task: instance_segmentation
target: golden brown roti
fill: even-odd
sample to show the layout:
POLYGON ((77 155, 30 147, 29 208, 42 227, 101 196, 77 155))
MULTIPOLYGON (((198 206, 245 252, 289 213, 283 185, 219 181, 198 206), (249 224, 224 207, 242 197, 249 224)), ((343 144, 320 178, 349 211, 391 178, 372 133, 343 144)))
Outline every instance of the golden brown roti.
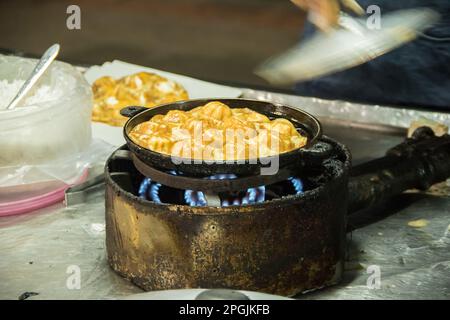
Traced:
POLYGON ((145 148, 161 153, 184 158, 211 160, 226 160, 245 159, 275 155, 293 150, 305 146, 307 142, 307 137, 302 136, 288 119, 280 118, 271 120, 264 115, 247 108, 231 108, 220 102, 214 101, 189 111, 171 110, 165 115, 156 115, 149 120, 138 124, 130 133, 130 138, 137 144, 145 148))
POLYGON ((106 123, 115 126, 122 126, 126 122, 127 118, 120 115, 120 110, 125 107, 130 106, 144 106, 150 108, 162 104, 188 99, 188 93, 182 86, 175 82, 155 74, 146 72, 142 72, 131 75, 116 80, 108 76, 99 78, 93 83, 92 87, 94 95, 94 103, 92 117, 93 121, 106 123))

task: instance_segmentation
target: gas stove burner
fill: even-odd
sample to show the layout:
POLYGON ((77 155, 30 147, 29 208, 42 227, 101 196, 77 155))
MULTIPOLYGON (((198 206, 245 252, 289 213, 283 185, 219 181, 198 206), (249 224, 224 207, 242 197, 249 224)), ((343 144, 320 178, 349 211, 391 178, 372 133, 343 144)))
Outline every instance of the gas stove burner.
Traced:
MULTIPOLYGON (((217 194, 209 195, 201 191, 187 190, 177 190, 182 192, 184 204, 193 207, 203 207, 208 206, 208 199, 211 197, 218 199, 221 207, 255 204, 262 203, 267 200, 267 196, 271 194, 271 198, 277 198, 289 194, 293 194, 297 195, 303 193, 304 187, 301 179, 294 177, 290 177, 283 183, 289 185, 293 192, 282 191, 286 188, 277 188, 279 191, 272 190, 271 186, 261 186, 253 188, 249 188, 244 192, 222 192, 217 194), (266 188, 269 191, 266 193, 266 188)), ((153 181, 149 177, 142 179, 138 192, 139 197, 159 204, 164 203, 161 199, 160 193, 163 185, 153 181)), ((210 176, 204 179, 217 180, 236 179, 238 175, 232 174, 219 174, 210 176)), ((168 171, 172 175, 182 175, 182 173, 178 173, 174 171, 168 171)))
POLYGON ((324 141, 330 144, 336 154, 319 165, 314 163, 280 168, 281 174, 275 177, 231 171, 215 171, 211 174, 193 174, 180 168, 168 169, 142 165, 125 146, 115 152, 106 164, 105 173, 106 242, 109 263, 114 270, 145 290, 165 290, 177 288, 205 287, 238 289, 244 287, 286 296, 336 283, 343 269, 348 190, 348 172, 350 165, 350 155, 344 147, 325 136, 324 141))
MULTIPOLYGON (((120 148, 108 159, 105 169, 105 231, 109 265, 117 272, 145 290, 155 291, 182 288, 215 288, 246 289, 288 296, 338 283, 342 276, 346 254, 346 228, 349 215, 375 204, 384 202, 387 198, 409 189, 425 189, 435 183, 445 181, 450 175, 450 136, 435 137, 431 129, 423 127, 416 130, 411 138, 388 151, 386 156, 353 168, 350 179, 351 155, 346 147, 327 137, 321 138, 334 152, 320 163, 314 161, 301 166, 295 166, 272 179, 256 174, 248 175, 235 171, 215 171, 211 174, 200 173, 194 176, 178 166, 176 176, 158 167, 145 166, 124 147, 120 148), (232 173, 237 176, 221 175, 210 178, 218 172, 232 173), (234 205, 238 203, 252 202, 256 205, 234 205)), ((355 219, 365 222, 375 217, 362 215, 355 219)))

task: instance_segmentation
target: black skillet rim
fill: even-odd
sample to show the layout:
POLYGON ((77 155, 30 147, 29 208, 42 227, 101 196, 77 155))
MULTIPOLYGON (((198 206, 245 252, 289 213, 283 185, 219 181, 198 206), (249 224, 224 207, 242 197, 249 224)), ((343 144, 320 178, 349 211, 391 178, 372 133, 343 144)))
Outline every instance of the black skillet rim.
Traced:
MULTIPOLYGON (((210 98, 206 99, 193 99, 164 104, 145 110, 134 115, 128 119, 123 128, 123 134, 130 151, 134 153, 143 161, 148 165, 157 166, 167 169, 183 168, 185 173, 191 173, 196 174, 203 171, 205 175, 215 173, 223 172, 248 173, 252 172, 255 173, 253 169, 262 167, 261 163, 270 163, 271 159, 278 157, 280 159, 291 159, 287 162, 292 164, 292 159, 308 155, 309 150, 322 136, 322 126, 318 119, 309 113, 301 109, 284 104, 269 101, 240 98, 210 98), (137 144, 129 138, 128 133, 138 124, 148 120, 153 116, 159 114, 165 114, 170 110, 189 110, 213 101, 218 101, 227 104, 230 108, 245 107, 263 114, 270 117, 284 118, 289 120, 308 137, 307 145, 275 156, 254 159, 214 162, 213 165, 208 161, 174 157, 145 148, 137 144), (296 118, 280 111, 280 109, 287 109, 304 117, 309 121, 313 128, 307 124, 296 118), (269 106, 275 109, 270 113, 260 110, 255 105, 263 106, 267 108, 269 106), (148 156, 154 159, 160 158, 161 162, 147 160, 148 156), (137 118, 143 118, 138 123, 134 124, 137 118), (206 168, 203 170, 193 169, 200 167, 206 168), (157 112, 159 109, 166 109, 162 112, 157 112), (242 169, 244 164, 249 169, 242 169), (197 161, 193 164, 188 163, 192 161, 197 161), (166 165, 163 163, 171 163, 171 165, 166 165), (180 164, 175 164, 174 159, 180 164), (239 104, 232 106, 229 104, 239 104), (233 170, 229 168, 239 169, 233 170)), ((318 151, 311 152, 312 155, 318 151)))

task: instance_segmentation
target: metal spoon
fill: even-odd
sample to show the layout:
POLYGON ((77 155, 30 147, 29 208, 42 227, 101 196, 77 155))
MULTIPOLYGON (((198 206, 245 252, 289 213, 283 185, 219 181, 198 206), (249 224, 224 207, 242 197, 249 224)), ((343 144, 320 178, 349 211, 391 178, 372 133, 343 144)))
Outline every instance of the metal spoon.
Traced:
POLYGON ((23 85, 15 97, 6 108, 7 110, 11 110, 15 108, 22 99, 28 94, 30 90, 47 69, 56 57, 58 55, 60 47, 59 44, 55 44, 48 48, 47 50, 42 56, 35 67, 30 76, 23 85))

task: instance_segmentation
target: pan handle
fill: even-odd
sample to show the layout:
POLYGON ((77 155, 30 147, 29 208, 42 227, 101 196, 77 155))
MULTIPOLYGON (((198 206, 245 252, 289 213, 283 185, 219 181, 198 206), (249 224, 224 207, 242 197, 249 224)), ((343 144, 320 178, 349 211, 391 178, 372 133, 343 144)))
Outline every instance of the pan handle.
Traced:
POLYGON ((366 163, 352 169, 352 176, 349 183, 349 212, 354 213, 386 199, 391 196, 399 194, 406 190, 415 188, 425 190, 429 188, 433 184, 444 181, 450 177, 450 135, 446 134, 440 137, 435 136, 432 130, 427 127, 420 127, 414 132, 412 137, 388 151, 385 157, 366 163))
POLYGON ((120 114, 123 116, 130 118, 131 118, 142 112, 146 110, 148 110, 148 108, 140 106, 130 106, 123 108, 120 110, 120 114))
POLYGON ((301 156, 300 159, 308 165, 314 165, 321 164, 325 160, 331 157, 334 151, 333 146, 325 141, 319 140, 314 144, 310 147, 305 149, 300 149, 301 156))

